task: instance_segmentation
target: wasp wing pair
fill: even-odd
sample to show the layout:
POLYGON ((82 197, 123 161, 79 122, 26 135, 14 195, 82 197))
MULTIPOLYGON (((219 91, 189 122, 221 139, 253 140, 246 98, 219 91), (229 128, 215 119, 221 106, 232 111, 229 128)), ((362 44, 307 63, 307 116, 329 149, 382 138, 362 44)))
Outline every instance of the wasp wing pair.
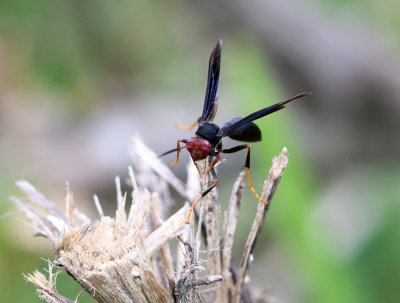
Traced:
MULTIPOLYGON (((257 125, 252 122, 253 121, 277 111, 283 109, 287 103, 294 100, 312 94, 309 92, 303 92, 286 100, 260 110, 249 115, 243 118, 233 118, 223 124, 220 132, 222 137, 227 136, 235 140, 249 142, 261 141, 261 132, 257 125)), ((222 40, 218 40, 216 45, 211 54, 209 62, 208 78, 202 116, 198 120, 199 125, 205 122, 212 121, 215 116, 217 108, 217 104, 216 99, 219 80, 222 44, 222 40)))
POLYGON ((250 188, 259 201, 267 205, 270 202, 261 199, 255 191, 251 183, 250 164, 250 144, 245 144, 239 145, 229 149, 223 149, 221 139, 227 136, 234 140, 248 142, 255 142, 261 140, 261 132, 257 125, 252 122, 253 121, 284 108, 286 104, 294 100, 312 94, 309 92, 304 92, 294 96, 286 100, 260 110, 249 115, 243 118, 233 118, 223 124, 222 128, 211 122, 216 114, 217 108, 217 91, 219 79, 222 47, 222 40, 218 40, 216 45, 212 52, 209 60, 209 64, 207 86, 202 115, 189 127, 183 127, 186 129, 192 129, 197 123, 199 127, 196 132, 196 136, 188 139, 179 139, 177 142, 177 148, 168 151, 160 155, 160 157, 173 152, 177 152, 177 159, 171 166, 178 164, 180 151, 184 148, 188 150, 200 174, 200 171, 196 162, 205 159, 209 156, 210 164, 209 168, 204 175, 204 180, 210 172, 214 179, 214 184, 204 191, 192 206, 189 211, 186 224, 190 218, 191 213, 196 204, 218 184, 217 176, 214 167, 217 162, 222 160, 221 153, 233 153, 248 148, 245 166, 248 170, 250 188), (181 147, 180 143, 186 143, 181 147))

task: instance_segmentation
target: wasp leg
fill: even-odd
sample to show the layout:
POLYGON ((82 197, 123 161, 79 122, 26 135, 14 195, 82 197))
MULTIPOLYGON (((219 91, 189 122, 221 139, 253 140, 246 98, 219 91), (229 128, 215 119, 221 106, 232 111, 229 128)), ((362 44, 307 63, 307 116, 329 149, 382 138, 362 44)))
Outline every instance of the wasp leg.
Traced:
MULTIPOLYGON (((207 181, 207 177, 211 170, 213 170, 215 165, 216 165, 218 161, 224 162, 223 161, 225 160, 220 156, 221 152, 210 151, 209 154, 210 157, 216 157, 214 160, 210 161, 209 167, 207 171, 205 173, 203 177, 204 179, 204 183, 205 185, 207 181)), ((216 177, 213 178, 216 179, 216 177)), ((214 172, 215 174, 215 171, 214 172)))
POLYGON ((181 138, 177 140, 177 158, 175 162, 170 165, 170 167, 174 167, 178 162, 179 160, 180 150, 181 152, 180 142, 186 143, 188 141, 186 140, 181 138))
POLYGON ((202 177, 199 166, 198 165, 194 160, 193 162, 199 174, 200 178, 202 177))
POLYGON ((215 170, 214 167, 211 171, 211 173, 213 177, 214 180, 217 180, 217 175, 215 170))
POLYGON ((189 125, 189 126, 184 124, 179 121, 176 122, 176 125, 179 129, 184 130, 188 130, 188 131, 193 129, 198 123, 200 119, 199 117, 193 124, 189 125))
MULTIPOLYGON (((201 199, 208 194, 211 190, 217 186, 218 182, 218 181, 216 178, 215 180, 214 184, 202 193, 201 195, 191 207, 189 210, 186 222, 186 224, 189 224, 190 217, 192 212, 194 208, 201 199)), ((215 178, 217 177, 216 176, 215 171, 213 170, 212 169, 212 173, 215 178), (214 171, 214 174, 213 172, 214 171)))
POLYGON ((210 163, 208 170, 205 173, 203 177, 204 181, 204 185, 208 184, 207 183, 207 177, 210 172, 218 161, 220 159, 216 158, 210 163))
POLYGON ((248 172, 248 174, 249 186, 252 192, 256 197, 259 201, 266 205, 270 204, 268 203, 270 202, 266 201, 259 196, 256 192, 252 185, 251 180, 250 161, 250 149, 251 149, 250 145, 246 144, 244 144, 229 149, 225 149, 221 152, 226 153, 234 153, 246 148, 248 149, 247 155, 246 158, 245 167, 247 168, 248 172))

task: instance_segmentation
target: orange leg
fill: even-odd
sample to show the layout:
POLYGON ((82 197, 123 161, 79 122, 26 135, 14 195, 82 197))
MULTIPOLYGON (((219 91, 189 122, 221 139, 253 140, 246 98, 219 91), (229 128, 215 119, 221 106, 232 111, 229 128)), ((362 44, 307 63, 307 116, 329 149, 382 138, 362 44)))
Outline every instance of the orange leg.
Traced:
POLYGON ((194 208, 201 199, 208 194, 211 190, 217 186, 218 182, 218 180, 216 180, 214 184, 209 188, 201 194, 201 195, 191 207, 189 210, 186 222, 186 224, 189 224, 191 214, 194 208))
POLYGON ((199 174, 200 178, 202 177, 201 174, 201 173, 198 165, 195 161, 194 164, 199 174))
POLYGON ((180 149, 181 149, 180 146, 180 142, 183 142, 183 140, 181 137, 179 140, 178 138, 177 145, 177 158, 175 162, 170 165, 170 167, 174 167, 178 162, 179 161, 180 149))
POLYGON ((197 125, 200 118, 198 119, 192 124, 188 126, 184 124, 179 121, 176 122, 177 127, 182 130, 191 130, 197 125))
POLYGON ((256 192, 252 185, 251 180, 250 162, 250 145, 247 145, 248 151, 246 159, 246 163, 245 166, 248 170, 248 176, 249 186, 252 192, 260 202, 261 202, 265 205, 268 205, 269 203, 260 197, 256 192))
POLYGON ((219 155, 219 152, 218 155, 220 157, 215 158, 211 163, 210 167, 208 169, 205 173, 203 177, 204 179, 204 183, 205 185, 207 181, 207 177, 210 172, 216 164, 221 158, 219 155))
POLYGON ((252 185, 251 181, 250 162, 250 149, 251 149, 250 145, 246 144, 244 144, 229 149, 225 149, 221 152, 226 153, 232 153, 237 152, 243 149, 247 148, 248 150, 245 165, 246 169, 247 167, 248 172, 249 186, 252 192, 256 197, 259 201, 266 205, 270 204, 268 203, 270 202, 266 201, 259 196, 252 185))
POLYGON ((251 181, 251 177, 250 168, 246 168, 248 169, 248 174, 249 186, 252 192, 260 202, 264 203, 263 204, 268 206, 269 202, 261 198, 256 192, 252 185, 251 181))

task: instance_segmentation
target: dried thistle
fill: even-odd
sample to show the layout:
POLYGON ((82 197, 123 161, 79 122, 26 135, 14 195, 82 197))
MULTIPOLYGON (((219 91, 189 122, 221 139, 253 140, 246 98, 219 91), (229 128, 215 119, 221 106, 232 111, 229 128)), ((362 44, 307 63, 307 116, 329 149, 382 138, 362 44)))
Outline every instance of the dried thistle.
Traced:
MULTIPOLYGON (((132 186, 129 214, 124 210, 128 196, 121 191, 119 178, 116 178, 117 196, 117 208, 114 219, 104 215, 99 200, 94 195, 95 205, 99 215, 99 220, 91 220, 75 207, 73 197, 68 184, 66 190, 65 213, 58 209, 56 205, 26 181, 18 181, 17 186, 27 195, 26 199, 12 198, 18 209, 24 213, 30 225, 36 233, 49 239, 55 254, 54 262, 49 264, 49 279, 37 271, 25 278, 36 286, 39 297, 46 302, 74 302, 57 293, 55 277, 52 273, 53 265, 70 274, 99 302, 252 302, 251 293, 244 283, 249 263, 249 259, 254 250, 257 238, 262 228, 269 206, 259 203, 255 218, 244 249, 240 263, 237 267, 231 260, 233 241, 240 209, 240 203, 245 180, 245 171, 241 172, 233 187, 229 208, 225 213, 222 236, 220 232, 221 218, 216 188, 203 199, 195 212, 198 219, 196 227, 193 216, 190 224, 185 224, 188 209, 188 203, 174 214, 168 216, 171 200, 168 189, 169 184, 187 201, 194 201, 200 190, 200 179, 193 165, 188 165, 188 180, 186 185, 176 178, 168 167, 161 162, 136 136, 129 146, 136 173, 129 169, 129 182, 132 186), (171 248, 170 239, 178 239, 178 244, 175 250, 171 248), (207 255, 207 262, 200 249, 203 240, 207 255)), ((288 161, 288 154, 285 147, 282 153, 275 159, 263 189, 262 198, 270 202, 277 189, 281 177, 288 161)))

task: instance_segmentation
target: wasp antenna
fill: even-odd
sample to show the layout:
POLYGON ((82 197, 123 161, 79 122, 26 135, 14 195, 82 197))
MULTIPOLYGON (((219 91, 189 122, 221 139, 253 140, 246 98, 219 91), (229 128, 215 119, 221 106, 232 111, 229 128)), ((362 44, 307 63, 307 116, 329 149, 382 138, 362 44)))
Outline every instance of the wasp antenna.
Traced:
POLYGON ((168 154, 179 151, 182 149, 184 149, 187 147, 185 146, 179 148, 175 148, 166 152, 162 154, 157 156, 157 158, 160 158, 168 154))

